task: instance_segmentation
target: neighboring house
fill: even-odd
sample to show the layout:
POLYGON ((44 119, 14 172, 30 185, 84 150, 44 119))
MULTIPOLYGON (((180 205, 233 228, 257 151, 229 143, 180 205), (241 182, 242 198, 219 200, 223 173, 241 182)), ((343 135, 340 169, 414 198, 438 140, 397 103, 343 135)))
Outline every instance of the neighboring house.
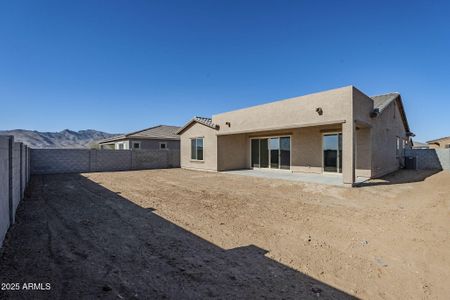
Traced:
POLYGON ((413 142, 412 140, 412 148, 415 149, 428 149, 430 148, 428 144, 426 143, 419 142, 414 140, 413 142))
POLYGON ((211 118, 194 118, 177 132, 181 137, 181 168, 214 171, 255 168, 301 172, 341 174, 344 184, 352 186, 355 182, 355 176, 370 177, 378 177, 396 170, 403 166, 403 149, 411 147, 411 134, 400 94, 394 93, 370 97, 352 86, 341 88, 237 110, 216 115, 211 118))
POLYGON ((427 143, 431 149, 438 148, 450 148, 450 136, 446 137, 445 137, 429 141, 427 141, 427 143))
POLYGON ((117 150, 136 149, 168 149, 175 150, 180 149, 180 137, 176 134, 180 127, 163 125, 160 125, 152 127, 146 129, 117 136, 99 141, 100 149, 113 149, 117 150))

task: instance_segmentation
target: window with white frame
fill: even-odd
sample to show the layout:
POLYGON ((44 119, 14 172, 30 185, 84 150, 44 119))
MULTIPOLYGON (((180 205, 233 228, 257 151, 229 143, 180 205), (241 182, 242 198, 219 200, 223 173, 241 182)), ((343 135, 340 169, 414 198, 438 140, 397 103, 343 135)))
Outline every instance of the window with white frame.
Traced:
POLYGON ((167 143, 165 142, 160 142, 159 144, 159 148, 160 150, 164 150, 167 149, 167 143))
POLYGON ((191 159, 194 160, 203 160, 203 138, 195 138, 191 139, 191 159))

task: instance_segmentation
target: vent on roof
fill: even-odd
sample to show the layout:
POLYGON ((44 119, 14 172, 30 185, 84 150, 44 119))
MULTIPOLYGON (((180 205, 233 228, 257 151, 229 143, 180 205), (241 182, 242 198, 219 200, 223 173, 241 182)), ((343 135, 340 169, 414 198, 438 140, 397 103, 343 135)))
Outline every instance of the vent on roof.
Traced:
POLYGON ((373 118, 377 117, 378 116, 380 111, 379 112, 379 108, 375 108, 375 110, 374 108, 370 114, 370 117, 373 118))

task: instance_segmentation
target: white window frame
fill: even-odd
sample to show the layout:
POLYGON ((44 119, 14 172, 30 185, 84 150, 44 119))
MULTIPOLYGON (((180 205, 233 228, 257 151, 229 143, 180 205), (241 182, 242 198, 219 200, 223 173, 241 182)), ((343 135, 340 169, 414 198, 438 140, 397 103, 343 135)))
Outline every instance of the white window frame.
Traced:
POLYGON ((205 155, 205 150, 204 152, 205 146, 204 137, 194 137, 190 139, 190 145, 191 153, 190 157, 191 161, 197 161, 201 162, 204 161, 205 155), (197 141, 197 140, 201 139, 202 141, 202 151, 203 149, 202 156, 203 156, 202 159, 198 159, 197 141), (192 141, 194 140, 196 141, 195 152, 195 158, 192 157, 192 141))
POLYGON ((116 143, 116 145, 117 146, 116 150, 125 150, 125 143, 123 142, 120 142, 116 143))
POLYGON ((159 149, 162 150, 167 150, 168 148, 168 143, 166 142, 159 142, 159 149), (163 148, 160 146, 165 145, 165 147, 163 148))

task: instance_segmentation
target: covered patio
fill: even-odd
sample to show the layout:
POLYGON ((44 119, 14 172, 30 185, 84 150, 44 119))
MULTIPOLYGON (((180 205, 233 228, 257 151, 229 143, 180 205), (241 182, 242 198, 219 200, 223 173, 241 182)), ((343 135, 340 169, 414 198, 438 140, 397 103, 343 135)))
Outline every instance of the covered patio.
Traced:
MULTIPOLYGON (((342 174, 328 174, 306 173, 296 173, 285 170, 281 170, 253 169, 244 169, 242 170, 223 171, 222 173, 229 174, 258 177, 264 178, 285 180, 301 182, 323 184, 327 185, 340 186, 344 186, 342 174)), ((355 180, 355 185, 362 183, 370 178, 358 176, 355 180)))
POLYGON ((340 185, 351 186, 356 185, 371 177, 371 128, 359 122, 349 123, 342 121, 334 121, 329 124, 312 124, 290 128, 274 130, 252 131, 229 135, 218 135, 218 171, 243 175, 277 179, 282 179, 340 186, 340 185))

